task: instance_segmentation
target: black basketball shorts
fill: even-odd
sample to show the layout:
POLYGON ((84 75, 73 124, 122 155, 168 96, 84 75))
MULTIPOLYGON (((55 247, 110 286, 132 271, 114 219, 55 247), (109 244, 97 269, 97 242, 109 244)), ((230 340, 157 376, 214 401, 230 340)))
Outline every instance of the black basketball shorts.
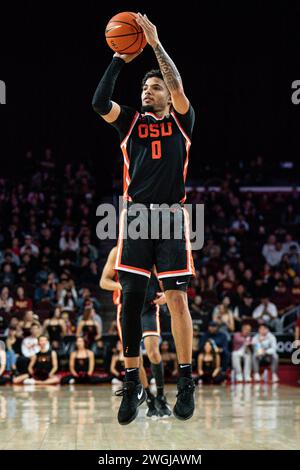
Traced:
POLYGON ((126 271, 142 275, 150 278, 152 268, 155 264, 157 271, 157 277, 161 280, 166 278, 195 275, 191 250, 189 232, 189 219, 188 212, 181 206, 175 209, 168 208, 164 209, 145 207, 138 212, 134 213, 132 209, 136 204, 128 207, 121 212, 117 256, 115 270, 126 271))

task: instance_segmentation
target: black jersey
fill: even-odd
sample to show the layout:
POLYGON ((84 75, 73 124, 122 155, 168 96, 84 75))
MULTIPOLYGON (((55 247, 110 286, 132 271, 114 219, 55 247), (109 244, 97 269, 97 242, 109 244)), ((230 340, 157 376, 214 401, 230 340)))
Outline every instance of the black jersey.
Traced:
POLYGON ((124 199, 135 202, 143 203, 170 204, 184 202, 186 197, 185 192, 185 185, 194 119, 194 111, 191 104, 186 114, 182 115, 174 110, 162 118, 152 113, 148 112, 141 114, 133 109, 125 106, 121 106, 121 112, 118 118, 112 124, 119 132, 124 162, 123 183, 124 199))

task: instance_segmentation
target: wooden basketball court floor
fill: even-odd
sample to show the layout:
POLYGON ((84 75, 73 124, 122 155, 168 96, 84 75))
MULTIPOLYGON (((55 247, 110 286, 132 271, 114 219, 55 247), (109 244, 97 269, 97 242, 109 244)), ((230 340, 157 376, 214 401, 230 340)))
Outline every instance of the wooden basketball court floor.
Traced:
MULTIPOLYGON (((239 384, 234 386, 210 387, 196 387, 196 408, 194 417, 187 421, 179 421, 174 417, 153 420, 145 417, 146 405, 142 405, 137 419, 128 426, 119 426, 116 418, 120 397, 114 397, 115 388, 109 385, 97 386, 56 386, 38 387, 33 385, 21 386, 6 386, 0 388, 0 449, 53 449, 68 450, 77 449, 114 450, 137 449, 141 450, 162 449, 166 450, 243 449, 300 449, 300 389, 281 385, 253 384, 245 385, 239 384)), ((176 396, 175 386, 168 385, 166 389, 169 402, 173 406, 176 396)))

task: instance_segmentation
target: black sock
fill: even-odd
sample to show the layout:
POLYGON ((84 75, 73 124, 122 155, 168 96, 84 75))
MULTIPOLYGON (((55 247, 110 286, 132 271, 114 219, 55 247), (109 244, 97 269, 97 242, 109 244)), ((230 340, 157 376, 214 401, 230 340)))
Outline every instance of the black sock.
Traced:
POLYGON ((147 399, 153 399, 154 397, 152 393, 151 392, 149 387, 148 386, 145 390, 147 394, 147 399))
POLYGON ((151 367, 152 373, 156 381, 157 391, 157 396, 160 396, 164 394, 164 372, 163 363, 162 360, 159 364, 155 364, 151 363, 151 367))
POLYGON ((125 381, 131 381, 137 383, 139 383, 140 382, 139 377, 139 368, 137 367, 135 368, 126 368, 125 371, 125 381))
POLYGON ((190 364, 179 364, 179 376, 181 377, 192 378, 192 365, 190 364))

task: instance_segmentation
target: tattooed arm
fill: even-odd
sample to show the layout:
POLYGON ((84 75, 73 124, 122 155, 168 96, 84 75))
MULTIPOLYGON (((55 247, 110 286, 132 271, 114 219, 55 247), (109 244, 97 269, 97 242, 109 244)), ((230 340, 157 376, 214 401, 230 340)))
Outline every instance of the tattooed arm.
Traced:
POLYGON ((166 85, 170 92, 173 106, 178 113, 185 114, 189 108, 189 101, 185 95, 183 88, 181 77, 174 63, 162 46, 158 38, 156 27, 148 19, 146 15, 142 16, 139 12, 136 18, 137 22, 142 28, 146 37, 147 41, 153 49, 155 54, 166 85))

